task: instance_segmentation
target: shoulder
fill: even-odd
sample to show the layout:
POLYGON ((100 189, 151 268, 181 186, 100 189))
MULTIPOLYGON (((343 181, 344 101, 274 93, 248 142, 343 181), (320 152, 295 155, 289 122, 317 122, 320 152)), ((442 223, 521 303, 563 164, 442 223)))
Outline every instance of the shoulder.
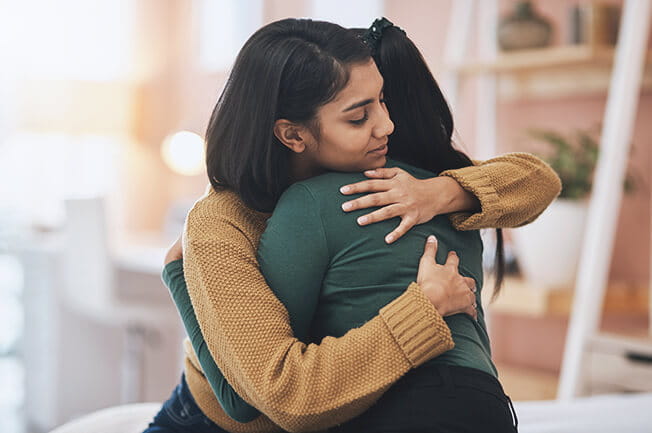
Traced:
POLYGON ((200 239, 208 239, 219 237, 226 232, 235 230, 243 233, 248 237, 262 232, 268 215, 256 211, 246 206, 236 193, 226 188, 216 190, 210 187, 205 194, 195 203, 189 212, 186 221, 185 233, 189 241, 200 239))
POLYGON ((294 185, 301 186, 314 195, 318 195, 329 194, 336 195, 340 194, 339 188, 350 183, 356 183, 367 178, 361 173, 329 172, 294 184, 294 185))
POLYGON ((402 169, 411 175, 417 178, 422 179, 434 177, 437 175, 434 172, 411 165, 405 162, 400 161, 391 159, 387 159, 386 167, 397 167, 402 169))
POLYGON ((340 200, 343 202, 348 198, 340 193, 339 189, 343 186, 352 183, 358 182, 366 178, 360 173, 351 173, 331 172, 294 183, 283 193, 274 211, 276 213, 279 208, 302 205, 327 203, 332 204, 340 200))

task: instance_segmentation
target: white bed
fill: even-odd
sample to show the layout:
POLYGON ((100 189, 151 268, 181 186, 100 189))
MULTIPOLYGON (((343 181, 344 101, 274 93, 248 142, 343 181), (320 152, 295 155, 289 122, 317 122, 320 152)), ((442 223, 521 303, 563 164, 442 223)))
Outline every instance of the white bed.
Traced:
MULTIPOLYGON (((554 401, 514 402, 519 420, 519 433, 652 433, 652 393, 641 393, 639 394, 613 394, 581 398, 565 403, 554 401)), ((50 433, 141 433, 160 408, 161 403, 143 403, 131 405, 114 407, 99 411, 70 422, 56 429, 50 433)))
POLYGON ((638 393, 636 394, 611 394, 580 398, 565 403, 554 401, 514 402, 519 421, 519 433, 652 433, 652 393, 638 393))

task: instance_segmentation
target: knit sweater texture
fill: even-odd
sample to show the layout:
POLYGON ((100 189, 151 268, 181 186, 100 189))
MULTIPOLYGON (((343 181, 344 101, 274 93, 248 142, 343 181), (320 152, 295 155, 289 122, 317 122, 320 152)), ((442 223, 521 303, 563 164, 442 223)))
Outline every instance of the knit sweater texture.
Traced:
MULTIPOLYGON (((380 310, 378 315, 359 328, 353 329, 340 338, 326 337, 319 345, 302 343, 293 336, 287 312, 265 282, 256 262, 256 252, 268 215, 254 211, 244 205, 236 194, 226 189, 210 190, 197 202, 189 214, 184 235, 184 271, 192 304, 208 349, 229 383, 248 402, 267 415, 245 424, 235 422, 224 413, 204 376, 192 346, 186 341, 186 378, 192 394, 203 412, 220 426, 232 432, 306 431, 317 430, 349 420, 367 409, 403 374, 451 348, 453 344, 449 328, 414 282, 401 296, 380 310)), ((535 219, 560 192, 559 179, 547 165, 537 158, 526 154, 511 154, 480 163, 475 166, 441 173, 452 177, 479 199, 482 209, 478 214, 452 214, 451 220, 457 229, 522 225, 535 219)))

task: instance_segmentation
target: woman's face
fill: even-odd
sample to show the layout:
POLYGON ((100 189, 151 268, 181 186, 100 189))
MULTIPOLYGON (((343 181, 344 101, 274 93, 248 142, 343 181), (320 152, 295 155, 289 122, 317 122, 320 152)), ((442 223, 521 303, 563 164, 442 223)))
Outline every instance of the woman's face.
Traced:
POLYGON ((321 107, 317 113, 317 118, 319 122, 320 134, 319 138, 309 135, 302 157, 313 175, 329 170, 334 171, 355 172, 378 168, 385 165, 387 149, 388 137, 393 131, 394 127, 383 99, 383 79, 374 62, 370 59, 369 63, 356 65, 351 68, 349 81, 346 87, 330 102, 321 107))

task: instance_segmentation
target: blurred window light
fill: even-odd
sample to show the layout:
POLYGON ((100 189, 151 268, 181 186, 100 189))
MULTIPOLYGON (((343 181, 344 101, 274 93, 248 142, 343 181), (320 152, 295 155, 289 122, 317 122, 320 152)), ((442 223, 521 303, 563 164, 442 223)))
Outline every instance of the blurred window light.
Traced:
POLYGON ((192 176, 202 173, 204 166, 204 158, 205 148, 204 141, 198 134, 188 131, 181 131, 168 136, 163 142, 161 151, 164 162, 175 172, 184 175, 192 176))
POLYGON ((12 294, 17 296, 22 293, 24 282, 24 277, 23 268, 19 260, 15 256, 7 254, 0 254, 0 294, 12 294))
MULTIPOLYGON (((11 357, 0 358, 0 389, 4 390, 0 394, 0 409, 18 409, 24 402, 25 395, 24 382, 24 368, 22 364, 18 359, 11 357)), ((4 432, 6 430, 0 430, 4 432)))
POLYGON ((202 68, 211 71, 222 71, 230 68, 237 54, 246 41, 263 23, 263 0, 198 0, 199 44, 199 61, 202 68))
POLYGON ((60 0, 54 1, 32 0, 7 1, 0 16, 0 25, 4 34, 0 46, 5 61, 14 66, 14 70, 24 78, 45 79, 104 81, 124 79, 129 76, 132 65, 135 30, 134 26, 136 1, 128 0, 60 0))
POLYGON ((0 315, 3 319, 3 324, 0 328, 0 356, 8 354, 13 351, 23 332, 23 310, 21 302, 18 297, 6 293, 2 293, 2 298, 0 301, 0 315))
POLYGON ((348 0, 311 0, 311 13, 310 18, 332 22, 348 28, 354 27, 361 28, 366 28, 370 26, 374 19, 382 17, 384 13, 384 0, 358 0, 354 1, 348 0))
POLYGON ((44 227, 56 227, 62 223, 64 217, 63 200, 67 197, 90 196, 107 193, 115 190, 118 180, 118 164, 122 149, 122 141, 114 137, 91 135, 71 135, 48 133, 17 132, 0 143, 0 151, 3 155, 0 159, 0 216, 6 211, 11 212, 12 220, 44 227))

